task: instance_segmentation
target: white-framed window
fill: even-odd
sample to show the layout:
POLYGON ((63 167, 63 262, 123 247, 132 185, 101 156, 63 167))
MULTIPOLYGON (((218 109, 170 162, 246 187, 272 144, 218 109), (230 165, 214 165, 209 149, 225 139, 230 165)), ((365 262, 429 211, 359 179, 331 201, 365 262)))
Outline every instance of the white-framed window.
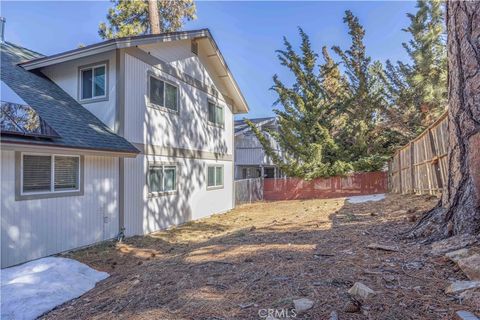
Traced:
POLYGON ((224 126, 224 108, 213 102, 209 100, 208 103, 208 122, 214 125, 222 127, 224 126))
POLYGON ((165 108, 172 111, 178 112, 178 108, 179 92, 178 86, 173 83, 164 80, 149 73, 148 78, 148 93, 150 105, 153 107, 158 107, 165 108))
POLYGON ((21 185, 20 187, 21 195, 73 192, 80 191, 81 163, 80 156, 74 155, 58 155, 21 153, 21 166, 20 171, 21 177, 21 185))
POLYGON ((224 183, 224 169, 223 165, 208 165, 207 168, 207 188, 219 188, 223 187, 224 183))
POLYGON ((99 64, 80 67, 79 70, 79 101, 85 101, 101 99, 107 99, 107 90, 108 86, 107 79, 108 79, 107 74, 108 70, 107 63, 103 63, 99 64))
POLYGON ((149 165, 147 175, 147 181, 149 193, 154 195, 164 193, 173 192, 177 190, 177 166, 173 164, 159 164, 153 163, 149 165))

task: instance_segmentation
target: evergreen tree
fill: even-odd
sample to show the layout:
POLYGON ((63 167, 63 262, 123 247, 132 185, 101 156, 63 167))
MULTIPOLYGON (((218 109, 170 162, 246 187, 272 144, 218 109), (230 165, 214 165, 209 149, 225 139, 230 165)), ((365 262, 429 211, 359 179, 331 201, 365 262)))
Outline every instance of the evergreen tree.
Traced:
POLYGON ((310 40, 303 30, 299 29, 301 40, 300 54, 295 51, 289 41, 284 37, 285 50, 277 50, 280 63, 291 71, 295 78, 293 85, 289 87, 281 81, 276 74, 273 78, 274 84, 272 88, 278 95, 277 103, 282 106, 284 110, 274 109, 278 119, 278 131, 268 130, 261 132, 252 122, 246 121, 259 140, 267 154, 287 175, 309 179, 344 174, 352 169, 350 165, 339 159, 337 146, 330 133, 331 123, 328 115, 332 114, 335 105, 328 97, 322 86, 322 79, 325 83, 326 66, 320 71, 317 64, 318 55, 312 51, 310 40), (270 143, 269 136, 278 143, 283 152, 282 157, 274 152, 270 143))
POLYGON ((345 14, 344 21, 348 27, 352 45, 347 50, 343 50, 337 46, 332 47, 340 58, 347 78, 347 92, 339 108, 346 118, 338 139, 339 146, 342 151, 341 157, 346 161, 352 163, 355 169, 359 171, 372 170, 380 170, 387 158, 388 149, 385 149, 382 132, 379 128, 380 119, 380 112, 385 102, 383 98, 383 90, 377 71, 382 69, 380 62, 372 62, 371 57, 367 55, 364 41, 365 31, 357 17, 347 10, 345 14))
POLYGON ((403 143, 415 137, 434 121, 445 109, 447 101, 447 63, 445 35, 443 1, 433 0, 417 0, 417 14, 408 14, 410 24, 404 31, 410 33, 412 38, 408 43, 402 43, 412 61, 409 65, 398 61, 395 66, 392 62, 387 61, 383 79, 386 90, 386 96, 390 106, 385 111, 385 115, 388 120, 388 125, 402 136, 403 143))
MULTIPOLYGON (((108 24, 102 22, 99 26, 99 34, 101 38, 106 39, 147 34, 152 33, 149 16, 149 0, 112 0, 114 7, 109 9, 107 16, 108 24)), ((157 0, 157 4, 160 32, 167 32, 176 31, 180 29, 185 21, 196 19, 196 7, 193 0, 157 0)))

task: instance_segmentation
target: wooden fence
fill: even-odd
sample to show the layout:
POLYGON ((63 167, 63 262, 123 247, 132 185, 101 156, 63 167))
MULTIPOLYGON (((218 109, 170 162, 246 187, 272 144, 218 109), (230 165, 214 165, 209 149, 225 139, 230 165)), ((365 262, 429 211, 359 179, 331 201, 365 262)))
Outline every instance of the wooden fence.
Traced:
POLYGON ((342 177, 333 177, 308 181, 296 178, 276 179, 264 179, 264 191, 263 195, 265 200, 282 200, 305 199, 321 199, 352 196, 359 195, 365 195, 383 193, 387 192, 387 172, 367 172, 365 173, 356 173, 342 177))
POLYGON ((234 182, 235 202, 235 206, 239 205, 263 200, 263 185, 264 183, 262 178, 254 178, 250 179, 237 180, 234 182))
POLYGON ((447 111, 440 118, 420 135, 408 144, 397 150, 389 164, 389 188, 391 192, 406 194, 410 193, 421 194, 429 194, 436 195, 441 193, 442 189, 446 182, 448 166, 447 164, 448 140, 448 122, 447 111))

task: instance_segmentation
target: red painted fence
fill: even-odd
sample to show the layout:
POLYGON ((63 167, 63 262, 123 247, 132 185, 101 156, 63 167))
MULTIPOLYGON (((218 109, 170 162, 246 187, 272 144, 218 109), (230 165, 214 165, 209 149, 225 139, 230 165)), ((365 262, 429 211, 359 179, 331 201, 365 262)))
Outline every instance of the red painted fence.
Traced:
POLYGON ((342 197, 383 193, 387 193, 388 185, 386 172, 368 172, 366 173, 356 173, 343 177, 334 177, 309 181, 296 178, 278 179, 264 179, 264 200, 282 200, 305 199, 315 199, 342 197))

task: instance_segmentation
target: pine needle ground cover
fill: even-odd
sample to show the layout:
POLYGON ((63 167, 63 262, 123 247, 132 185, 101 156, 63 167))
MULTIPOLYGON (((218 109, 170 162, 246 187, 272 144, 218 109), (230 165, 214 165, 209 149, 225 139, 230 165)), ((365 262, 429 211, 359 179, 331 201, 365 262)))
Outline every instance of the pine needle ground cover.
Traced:
POLYGON ((433 206, 437 200, 430 197, 388 195, 384 201, 350 204, 343 199, 265 202, 242 206, 222 215, 217 215, 147 236, 128 238, 122 245, 110 242, 72 253, 68 256, 112 275, 86 294, 61 306, 43 317, 47 319, 261 319, 259 311, 270 309, 291 310, 295 299, 307 298, 314 302, 313 307, 295 318, 302 319, 328 319, 332 311, 336 311, 341 319, 451 319, 454 311, 466 309, 455 298, 444 293, 451 280, 465 280, 465 276, 443 256, 433 256, 429 247, 398 240, 399 232, 406 230, 420 217, 422 211, 433 206), (377 292, 355 313, 349 313, 349 297, 347 292, 356 282, 360 282, 377 292), (372 244, 395 251, 368 248, 372 244))

